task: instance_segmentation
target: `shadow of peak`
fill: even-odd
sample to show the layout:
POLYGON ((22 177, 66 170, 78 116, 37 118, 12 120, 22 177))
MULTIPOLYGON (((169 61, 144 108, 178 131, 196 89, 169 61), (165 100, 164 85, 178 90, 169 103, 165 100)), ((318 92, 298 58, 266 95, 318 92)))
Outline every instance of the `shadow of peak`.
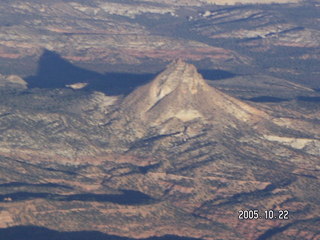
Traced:
MULTIPOLYGON (((25 78, 29 88, 45 88, 49 89, 56 88, 66 88, 66 85, 70 85, 78 83, 87 83, 87 86, 83 88, 83 90, 90 91, 100 91, 110 96, 121 95, 126 95, 132 92, 136 88, 147 83, 153 79, 154 79, 157 73, 144 73, 140 74, 134 73, 126 73, 110 72, 103 74, 76 66, 55 52, 47 50, 44 50, 38 61, 38 67, 36 75, 25 78)), ((203 75, 205 79, 212 80, 217 80, 234 77, 236 75, 230 72, 222 70, 200 70, 199 72, 203 75)))
POLYGON ((81 71, 83 73, 95 73, 75 66, 71 63, 65 59, 61 57, 58 53, 47 50, 45 50, 41 56, 39 60, 39 63, 38 74, 45 74, 54 72, 55 74, 58 69, 61 74, 62 74, 65 70, 67 74, 71 74, 77 71, 81 71))
POLYGON ((201 75, 202 75, 204 79, 209 80, 215 81, 216 80, 221 80, 229 78, 233 78, 233 77, 237 76, 237 75, 229 71, 222 70, 218 69, 202 69, 198 70, 201 75))
POLYGON ((90 82, 90 84, 85 88, 86 90, 99 91, 106 93, 108 95, 114 95, 112 96, 121 95, 126 95, 132 92, 136 88, 145 84, 149 82, 155 78, 156 74, 148 73, 139 74, 133 73, 125 73, 109 72, 105 73, 101 79, 96 79, 90 82))
POLYGON ((48 50, 44 50, 41 56, 38 61, 38 67, 36 75, 28 77, 25 80, 27 81, 30 88, 62 88, 69 84, 73 84, 79 82, 88 82, 93 80, 91 79, 101 78, 102 75, 98 73, 78 67, 74 65, 62 57, 57 53, 48 50))
POLYGON ((25 78, 29 88, 45 88, 49 89, 56 88, 64 88, 68 85, 71 85, 77 83, 85 83, 89 84, 83 89, 86 90, 103 92, 108 95, 124 95, 128 94, 137 87, 146 83, 154 78, 155 74, 150 74, 114 73, 112 72, 103 74, 89 70, 76 66, 56 53, 45 49, 38 61, 38 67, 36 75, 25 78))

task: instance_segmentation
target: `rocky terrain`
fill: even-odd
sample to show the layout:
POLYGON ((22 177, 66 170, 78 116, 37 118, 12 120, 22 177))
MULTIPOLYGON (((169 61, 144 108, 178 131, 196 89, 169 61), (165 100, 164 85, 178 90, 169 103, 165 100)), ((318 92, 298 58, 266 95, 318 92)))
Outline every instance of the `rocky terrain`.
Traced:
MULTIPOLYGON (((178 57, 191 61, 201 68, 216 68, 244 73, 261 72, 282 78, 291 79, 297 82, 303 79, 305 84, 318 88, 314 83, 317 78, 318 70, 310 67, 319 64, 319 4, 315 1, 302 2, 298 1, 280 4, 249 4, 223 5, 218 1, 119 1, 67 1, 57 0, 44 2, 31 0, 29 1, 3 1, 0 7, 0 73, 5 74, 18 74, 22 76, 29 76, 35 74, 41 55, 47 50, 55 52, 78 66, 103 73, 107 71, 125 72, 146 72, 146 67, 154 73, 159 71, 169 62, 178 57)), ((266 0, 258 3, 268 3, 266 0)))
POLYGON ((279 4, 272 4, 268 1, 194 1, 190 0, 162 1, 153 0, 131 1, 71 1, 3 0, 0 5, 0 234, 8 240, 27 239, 114 239, 121 240, 144 239, 186 239, 191 240, 246 239, 250 240, 277 239, 319 239, 320 210, 319 197, 320 148, 319 17, 319 1, 284 1, 279 4), (264 210, 288 210, 289 219, 264 219, 264 210), (239 210, 259 209, 261 218, 253 220, 239 219, 239 210))
MULTIPOLYGON (((68 89, 32 90, 2 88, 1 100, 1 144, 0 148, 1 162, 1 228, 24 225, 33 225, 61 231, 97 231, 122 237, 141 238, 169 235, 205 239, 264 239, 268 236, 278 239, 290 239, 294 235, 302 239, 317 239, 319 219, 318 173, 320 169, 319 160, 320 152, 319 112, 301 115, 288 109, 281 110, 268 105, 256 106, 239 100, 208 85, 193 65, 178 60, 173 62, 151 82, 137 88, 126 96, 107 96, 103 93, 68 89), (242 209, 258 209, 262 212, 269 209, 287 209, 290 215, 289 220, 238 220, 238 212, 242 209)), ((295 84, 295 90, 311 91, 295 84)))

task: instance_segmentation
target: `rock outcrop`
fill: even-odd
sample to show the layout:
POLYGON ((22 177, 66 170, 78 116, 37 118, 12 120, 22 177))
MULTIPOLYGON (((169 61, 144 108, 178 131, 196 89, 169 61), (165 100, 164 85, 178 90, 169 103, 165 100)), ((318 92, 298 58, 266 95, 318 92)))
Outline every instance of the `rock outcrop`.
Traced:
POLYGON ((234 122, 253 123, 268 116, 261 111, 216 89, 208 85, 203 78, 197 71, 196 67, 179 59, 169 64, 165 70, 161 73, 151 82, 137 89, 127 97, 122 104, 125 114, 134 116, 136 118, 140 119, 145 123, 152 125, 160 124, 170 119, 175 118, 185 122, 199 118, 204 121, 218 122, 227 124, 229 122, 234 122))
POLYGON ((0 74, 0 87, 10 88, 19 89, 26 89, 27 87, 27 82, 25 81, 20 77, 16 75, 10 75, 8 76, 0 74))

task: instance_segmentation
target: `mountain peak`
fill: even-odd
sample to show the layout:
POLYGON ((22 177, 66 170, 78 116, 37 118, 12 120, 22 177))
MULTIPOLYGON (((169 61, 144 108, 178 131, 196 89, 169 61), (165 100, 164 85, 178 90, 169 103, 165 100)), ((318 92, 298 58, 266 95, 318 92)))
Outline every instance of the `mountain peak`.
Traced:
POLYGON ((168 65, 167 65, 166 69, 180 70, 187 69, 185 68, 190 69, 192 68, 195 69, 195 66, 186 62, 180 58, 178 58, 174 60, 168 65))
POLYGON ((198 79, 202 79, 202 77, 197 71, 196 67, 192 64, 190 64, 184 61, 180 58, 178 58, 170 63, 162 73, 165 74, 180 74, 180 76, 179 80, 184 80, 183 76, 190 79, 192 77, 197 77, 198 79))
POLYGON ((266 115, 261 111, 214 88, 208 85, 203 78, 198 72, 195 66, 187 63, 178 58, 168 65, 165 70, 158 75, 153 81, 137 89, 124 99, 123 106, 128 114, 133 115, 140 120, 154 124, 162 123, 170 119, 176 118, 186 122, 197 118, 217 122, 254 122, 266 115))
POLYGON ((156 79, 152 82, 154 83, 152 89, 154 92, 155 96, 158 100, 173 91, 178 90, 183 91, 186 95, 187 93, 194 94, 201 88, 207 85, 201 75, 197 71, 196 67, 183 61, 183 60, 179 58, 170 63, 162 73, 156 77, 156 79))

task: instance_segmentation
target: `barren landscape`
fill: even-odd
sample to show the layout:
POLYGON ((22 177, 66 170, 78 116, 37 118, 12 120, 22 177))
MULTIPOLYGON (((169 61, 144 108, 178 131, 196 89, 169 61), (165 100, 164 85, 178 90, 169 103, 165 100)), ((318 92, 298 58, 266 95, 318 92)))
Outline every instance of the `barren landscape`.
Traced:
POLYGON ((249 1, 158 1, 154 0, 132 1, 70 1, 4 0, 0 8, 0 239, 13 240, 46 239, 110 239, 123 240, 142 239, 235 240, 296 239, 303 240, 320 239, 320 197, 319 193, 320 149, 320 97, 319 66, 320 20, 319 1, 249 1), (258 219, 239 219, 239 211, 260 210, 258 219), (264 211, 274 211, 277 218, 265 219, 264 211), (288 211, 288 219, 280 219, 279 211, 288 211))

